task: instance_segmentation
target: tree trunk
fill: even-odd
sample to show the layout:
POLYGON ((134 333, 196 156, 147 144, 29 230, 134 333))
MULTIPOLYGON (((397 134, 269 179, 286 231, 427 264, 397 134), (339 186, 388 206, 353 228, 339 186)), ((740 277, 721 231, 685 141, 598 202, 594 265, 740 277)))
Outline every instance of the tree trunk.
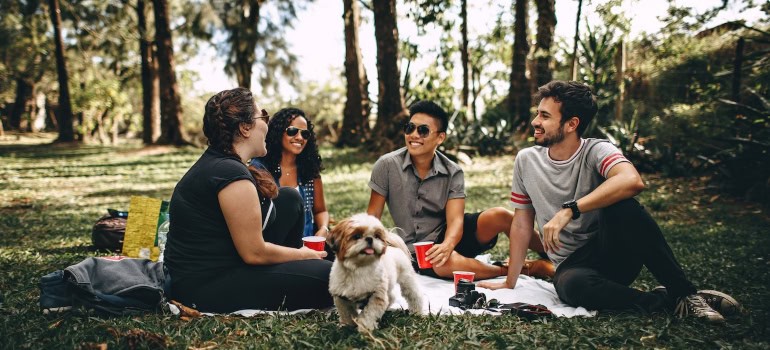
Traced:
POLYGON ((158 48, 158 60, 160 87, 161 108, 162 112, 161 123, 161 134, 157 142, 160 144, 168 144, 181 145, 188 144, 184 130, 182 127, 182 112, 177 82, 175 74, 175 67, 172 37, 169 24, 169 12, 167 0, 153 0, 153 7, 155 20, 156 34, 156 40, 158 48))
POLYGON ((528 0, 516 0, 515 7, 514 37, 512 67, 510 78, 508 102, 508 107, 511 118, 511 123, 509 127, 513 130, 519 130, 525 128, 530 117, 529 112, 531 105, 530 85, 526 73, 526 69, 527 57, 529 53, 528 33, 528 0))
POLYGON ((49 8, 54 31, 55 50, 58 80, 59 86, 59 96, 58 100, 59 108, 58 115, 59 135, 56 142, 71 142, 75 140, 73 120, 73 114, 70 99, 68 84, 68 78, 63 46, 61 30, 61 15, 58 0, 49 0, 49 8))
POLYGON ((258 38, 258 23, 260 15, 260 0, 244 0, 236 4, 228 2, 224 3, 226 16, 232 11, 234 6, 238 16, 238 22, 230 23, 228 18, 224 19, 226 29, 230 32, 232 49, 234 51, 235 59, 233 66, 239 86, 249 89, 251 88, 252 73, 252 69, 256 61, 256 55, 255 51, 258 38))
POLYGON ((369 124, 370 106, 368 94, 368 80, 362 60, 359 42, 360 12, 358 0, 344 0, 344 11, 343 15, 346 47, 345 66, 345 72, 347 87, 346 103, 344 108, 342 128, 343 132, 337 142, 337 147, 350 146, 358 146, 364 142, 369 132, 369 124))
POLYGON ((373 0, 373 7, 375 30, 375 35, 377 43, 378 97, 378 113, 376 125, 376 137, 369 140, 373 147, 381 151, 390 150, 403 143, 400 131, 400 126, 408 117, 400 87, 400 72, 398 62, 398 36, 396 4, 396 0, 373 0))
POLYGON ((733 101, 740 104, 741 79, 742 80, 741 74, 742 70, 743 62, 743 54, 745 43, 745 39, 742 37, 740 37, 736 44, 735 56, 733 64, 733 68, 732 93, 731 93, 733 101))
POLYGON ((469 60, 468 37, 467 1, 468 0, 461 0, 461 43, 460 47, 461 53, 461 62, 463 73, 463 83, 461 99, 461 104, 468 116, 475 114, 470 110, 469 101, 469 60))
POLYGON ((143 119, 142 123, 143 127, 142 137, 144 144, 152 144, 160 137, 160 113, 159 92, 157 70, 157 62, 153 42, 148 39, 147 32, 145 4, 145 0, 137 0, 137 15, 138 19, 139 41, 141 60, 141 70, 143 105, 142 109, 143 119))
POLYGON ((536 87, 544 85, 552 80, 552 71, 549 66, 552 60, 551 47, 553 42, 555 26, 557 22, 555 11, 555 0, 535 0, 538 14, 537 23, 536 45, 535 52, 535 75, 536 87))
POLYGON ((10 111, 8 120, 9 126, 9 130, 21 131, 21 123, 22 117, 33 97, 32 92, 32 85, 22 78, 16 78, 16 94, 15 101, 10 111))
POLYGON ((571 66, 571 80, 576 81, 577 79, 577 53, 579 37, 579 27, 583 0, 578 0, 578 10, 576 19, 575 32, 573 46, 571 66))
POLYGON ((623 120, 623 108, 625 93, 625 82, 624 78, 626 65, 626 49, 624 40, 621 38, 619 42, 615 57, 616 73, 615 75, 618 92, 616 100, 615 113, 615 118, 618 122, 623 120))

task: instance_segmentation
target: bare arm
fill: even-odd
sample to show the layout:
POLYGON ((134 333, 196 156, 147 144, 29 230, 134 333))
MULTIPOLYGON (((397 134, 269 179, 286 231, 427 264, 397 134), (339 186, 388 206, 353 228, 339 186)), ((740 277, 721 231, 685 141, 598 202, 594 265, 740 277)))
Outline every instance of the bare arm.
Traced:
POLYGON ((449 258, 454 249, 461 239, 463 234, 464 210, 465 198, 455 198, 447 201, 445 212, 447 224, 444 241, 442 243, 433 245, 426 253, 426 257, 434 266, 439 267, 443 265, 449 258))
POLYGON ((386 202, 386 198, 373 190, 371 191, 370 200, 367 209, 367 214, 371 215, 381 220, 381 218, 384 208, 386 202))
MULTIPOLYGON (((622 162, 612 167, 608 173, 607 178, 604 182, 590 193, 582 198, 576 199, 579 210, 583 213, 598 209, 604 208, 625 199, 632 198, 643 190, 645 186, 639 174, 633 165, 627 162, 622 162)), ((564 227, 571 221, 572 212, 569 208, 564 208, 556 213, 556 215, 547 223, 543 226, 544 244, 546 251, 553 251, 557 249, 560 244, 559 239, 559 234, 564 227)))
POLYGON ((534 233, 534 225, 535 211, 531 209, 515 209, 513 218, 509 234, 509 251, 510 257, 509 261, 508 274, 504 282, 483 281, 478 283, 480 287, 494 290, 504 288, 514 288, 524 263, 526 252, 534 233))
POLYGON ((327 254, 324 252, 317 252, 306 248, 298 249, 285 247, 267 242, 263 239, 262 230, 262 215, 257 190, 249 180, 238 180, 229 184, 218 193, 218 200, 236 249, 244 262, 251 265, 262 265, 273 264, 297 260, 314 259, 319 259, 327 254))
POLYGON ((318 228, 318 230, 314 235, 324 237, 328 236, 329 214, 326 207, 324 194, 323 191, 323 184, 320 176, 314 180, 314 206, 313 204, 314 221, 318 228))

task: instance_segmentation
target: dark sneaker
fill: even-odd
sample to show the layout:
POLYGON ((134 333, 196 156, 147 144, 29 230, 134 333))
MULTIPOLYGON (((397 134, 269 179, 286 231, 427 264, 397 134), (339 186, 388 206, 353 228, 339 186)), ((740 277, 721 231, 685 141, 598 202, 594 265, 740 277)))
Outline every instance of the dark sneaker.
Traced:
POLYGON ((715 290, 700 290, 696 293, 705 300, 709 306, 724 316, 729 316, 740 312, 741 306, 736 300, 729 295, 715 290))
MULTIPOLYGON (((696 294, 703 298, 710 307, 724 316, 728 316, 733 315, 741 311, 741 305, 733 298, 728 294, 713 290, 699 290, 696 294)), ((666 288, 662 286, 658 286, 650 291, 650 293, 661 294, 667 294, 666 288)))
POLYGON ((709 305, 703 297, 697 294, 694 294, 679 298, 674 312, 680 317, 692 316, 714 323, 723 323, 725 320, 723 316, 709 305))

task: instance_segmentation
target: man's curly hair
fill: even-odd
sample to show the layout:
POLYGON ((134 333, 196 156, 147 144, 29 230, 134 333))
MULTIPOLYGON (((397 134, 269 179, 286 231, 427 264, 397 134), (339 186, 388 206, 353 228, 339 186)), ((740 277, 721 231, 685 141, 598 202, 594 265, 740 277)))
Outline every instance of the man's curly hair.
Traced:
POLYGON ((324 169, 318 149, 316 138, 314 131, 314 126, 303 110, 296 108, 283 108, 273 115, 269 123, 269 129, 266 137, 266 141, 268 153, 264 158, 263 164, 273 173, 276 173, 282 157, 282 139, 285 132, 295 118, 302 117, 307 121, 308 129, 311 133, 310 137, 306 142, 305 148, 297 157, 298 181, 305 182, 309 182, 316 178, 320 177, 320 172, 324 169))

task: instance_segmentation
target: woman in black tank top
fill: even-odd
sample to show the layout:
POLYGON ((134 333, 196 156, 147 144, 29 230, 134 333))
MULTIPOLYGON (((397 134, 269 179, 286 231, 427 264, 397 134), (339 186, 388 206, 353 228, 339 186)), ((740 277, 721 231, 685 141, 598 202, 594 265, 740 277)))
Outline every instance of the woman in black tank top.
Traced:
POLYGON ((171 298, 202 311, 217 312, 230 312, 242 309, 290 310, 306 308, 323 308, 333 305, 328 291, 328 279, 331 263, 322 259, 327 254, 302 247, 301 239, 304 220, 302 200, 295 190, 278 189, 269 173, 245 166, 249 159, 266 155, 265 139, 269 114, 257 106, 249 90, 241 88, 219 92, 206 103, 202 129, 208 140, 209 147, 178 183, 172 196, 170 209, 171 225, 166 248, 165 263, 171 275, 171 298))

